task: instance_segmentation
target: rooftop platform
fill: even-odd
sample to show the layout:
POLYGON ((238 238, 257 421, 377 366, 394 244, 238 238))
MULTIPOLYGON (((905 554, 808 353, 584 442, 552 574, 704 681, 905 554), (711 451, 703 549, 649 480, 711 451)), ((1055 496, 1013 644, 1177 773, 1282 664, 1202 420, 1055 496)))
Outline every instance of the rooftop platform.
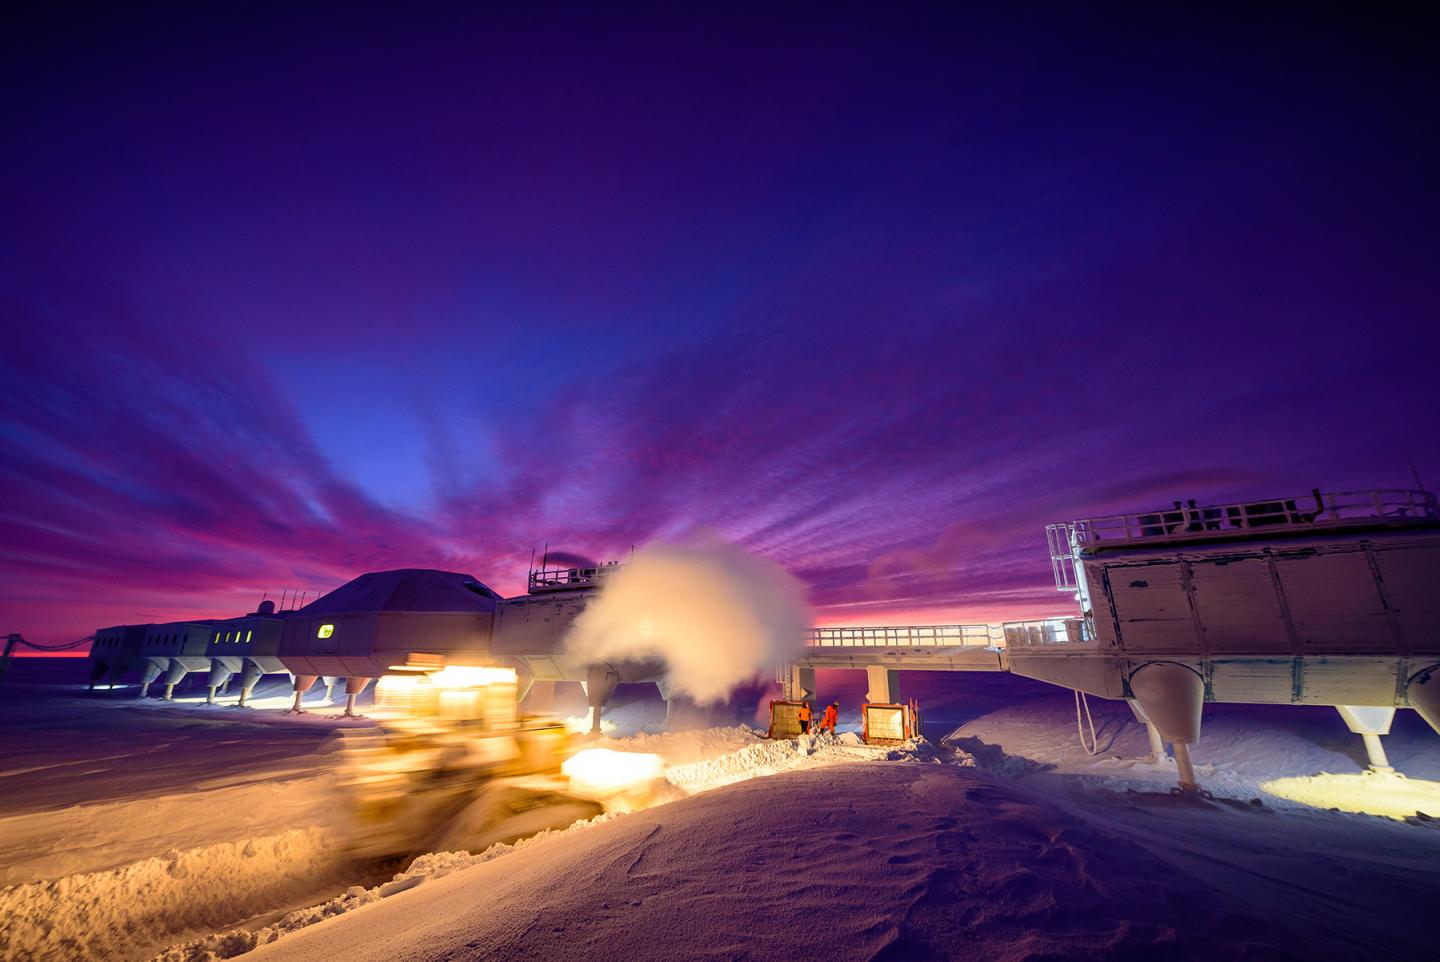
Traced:
POLYGON ((590 567, 563 567, 552 568, 544 567, 530 571, 528 579, 528 593, 535 594, 563 591, 585 590, 598 588, 623 567, 618 563, 612 562, 607 564, 590 567))
POLYGON ((1075 559, 1109 551, 1234 541, 1282 539, 1367 530, 1440 527, 1440 505, 1435 494, 1426 490, 1382 489, 1326 493, 1316 489, 1305 495, 1233 503, 1198 505, 1194 500, 1173 502, 1171 507, 1047 524, 1047 538, 1057 589, 1075 591, 1075 559))

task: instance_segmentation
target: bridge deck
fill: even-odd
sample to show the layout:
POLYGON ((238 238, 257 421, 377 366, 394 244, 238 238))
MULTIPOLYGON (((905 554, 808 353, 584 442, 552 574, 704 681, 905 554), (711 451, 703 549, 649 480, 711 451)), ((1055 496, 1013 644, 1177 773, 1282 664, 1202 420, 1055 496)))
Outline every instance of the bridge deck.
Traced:
POLYGON ((797 668, 885 668, 899 670, 1007 671, 1006 643, 1054 642, 1066 639, 1075 619, 1057 617, 1037 621, 996 624, 830 627, 813 628, 807 635, 805 649, 790 662, 797 668))
POLYGON ((899 670, 990 671, 1008 671, 1003 647, 984 645, 916 646, 848 646, 810 646, 791 663, 799 668, 848 668, 861 669, 873 666, 899 670))

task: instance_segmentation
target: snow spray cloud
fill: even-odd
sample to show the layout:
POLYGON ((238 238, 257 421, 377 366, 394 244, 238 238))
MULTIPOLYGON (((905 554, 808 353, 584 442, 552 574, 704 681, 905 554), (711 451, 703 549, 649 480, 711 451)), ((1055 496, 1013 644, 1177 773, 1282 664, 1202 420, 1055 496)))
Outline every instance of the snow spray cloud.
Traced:
POLYGON ((599 595, 578 617, 565 644, 570 652, 598 661, 657 659, 664 661, 671 689, 703 705, 724 700, 739 685, 773 669, 777 662, 797 652, 811 623, 802 584, 779 565, 725 542, 709 540, 683 544, 656 544, 641 549, 627 565, 612 576, 599 595))

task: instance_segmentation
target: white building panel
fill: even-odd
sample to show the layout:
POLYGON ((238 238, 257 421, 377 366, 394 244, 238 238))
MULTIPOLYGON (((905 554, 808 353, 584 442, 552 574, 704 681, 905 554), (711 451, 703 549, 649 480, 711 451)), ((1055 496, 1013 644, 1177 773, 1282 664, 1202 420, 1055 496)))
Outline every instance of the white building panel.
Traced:
POLYGON ((1389 706, 1396 704, 1399 662, 1393 658, 1330 658, 1317 657, 1303 659, 1301 703, 1328 705, 1389 706))
POLYGON ((1190 567, 1192 587, 1208 651, 1213 654, 1262 652, 1269 653, 1293 651, 1294 646, 1287 628, 1267 559, 1263 557, 1192 560, 1190 567))
POLYGON ((1374 651, 1396 651, 1398 646, 1366 554, 1358 549, 1277 555, 1276 565, 1302 650, 1322 654, 1374 651))
POLYGON ((1108 566, 1108 574, 1114 611, 1119 622, 1122 645, 1129 652, 1160 651, 1195 651, 1198 646, 1190 604, 1184 588, 1180 564, 1172 560, 1150 564, 1108 566))
POLYGON ((1396 613, 1407 651, 1414 653, 1440 653, 1440 547, 1398 547, 1375 550, 1375 558, 1381 573, 1387 599, 1396 613))
POLYGON ((1294 700, 1296 662, 1294 658, 1248 658, 1244 659, 1215 659, 1211 664, 1211 689, 1213 700, 1223 702, 1267 704, 1288 704, 1294 700))
POLYGON ((1093 628, 1098 645, 1102 648, 1110 648, 1117 644, 1113 620, 1113 608, 1105 582, 1106 568, 1101 562, 1086 561, 1081 569, 1089 590, 1085 594, 1093 605, 1093 628))

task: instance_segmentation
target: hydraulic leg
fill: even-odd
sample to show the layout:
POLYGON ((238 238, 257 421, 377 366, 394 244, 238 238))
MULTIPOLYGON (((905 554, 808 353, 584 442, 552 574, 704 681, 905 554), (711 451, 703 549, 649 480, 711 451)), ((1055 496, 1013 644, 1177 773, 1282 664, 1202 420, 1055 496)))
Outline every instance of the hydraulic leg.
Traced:
POLYGON ((588 668, 586 683, 582 683, 586 693, 591 717, 591 734, 601 733, 601 717, 603 710, 619 681, 619 677, 616 672, 604 665, 599 665, 588 668))
POLYGON ((1153 761, 1157 763, 1167 760, 1163 739, 1158 728, 1151 722, 1135 699, 1126 699, 1126 703, 1130 708, 1136 719, 1146 727, 1149 744, 1153 761))
POLYGON ((302 675, 296 674, 294 678, 294 687, 295 693, 294 702, 291 711, 298 713, 302 712, 302 696, 316 683, 318 675, 302 675))
POLYGON ((172 699, 174 690, 180 681, 190 672, 180 661, 172 659, 169 670, 164 678, 166 683, 163 698, 168 701, 172 699))
POLYGON ((138 697, 142 699, 148 697, 148 691, 150 686, 160 675, 164 669, 161 665, 153 661, 147 660, 144 667, 141 683, 139 689, 138 697))
POLYGON ((1190 754, 1190 746, 1198 742, 1205 691, 1205 686, 1198 673, 1183 664, 1171 662, 1152 662, 1141 666, 1130 677, 1129 682, 1132 694, 1146 718, 1153 722, 1159 733, 1173 747, 1180 790, 1190 792, 1199 790, 1190 754))
POLYGON ((241 677, 241 689, 239 699, 239 706, 245 706, 255 686, 262 675, 262 670, 255 662, 247 660, 244 664, 241 677))
POLYGON ((357 698, 366 688, 373 679, 369 677, 349 677, 345 678, 346 686, 346 706, 343 714, 348 717, 354 717, 354 710, 357 698))
POLYGON ((1379 737, 1389 733, 1395 712, 1394 707, 1352 706, 1335 706, 1351 732, 1361 735, 1365 746, 1370 770, 1382 773, 1394 772, 1379 737))
POLYGON ((223 686, 227 685, 230 678, 233 673, 232 669, 218 659, 213 659, 211 669, 207 681, 208 688, 206 702, 208 704, 213 704, 218 690, 223 686))
POLYGON ((900 692, 898 681, 898 670, 873 665, 866 668, 868 685, 866 700, 872 704, 899 704, 900 692))

